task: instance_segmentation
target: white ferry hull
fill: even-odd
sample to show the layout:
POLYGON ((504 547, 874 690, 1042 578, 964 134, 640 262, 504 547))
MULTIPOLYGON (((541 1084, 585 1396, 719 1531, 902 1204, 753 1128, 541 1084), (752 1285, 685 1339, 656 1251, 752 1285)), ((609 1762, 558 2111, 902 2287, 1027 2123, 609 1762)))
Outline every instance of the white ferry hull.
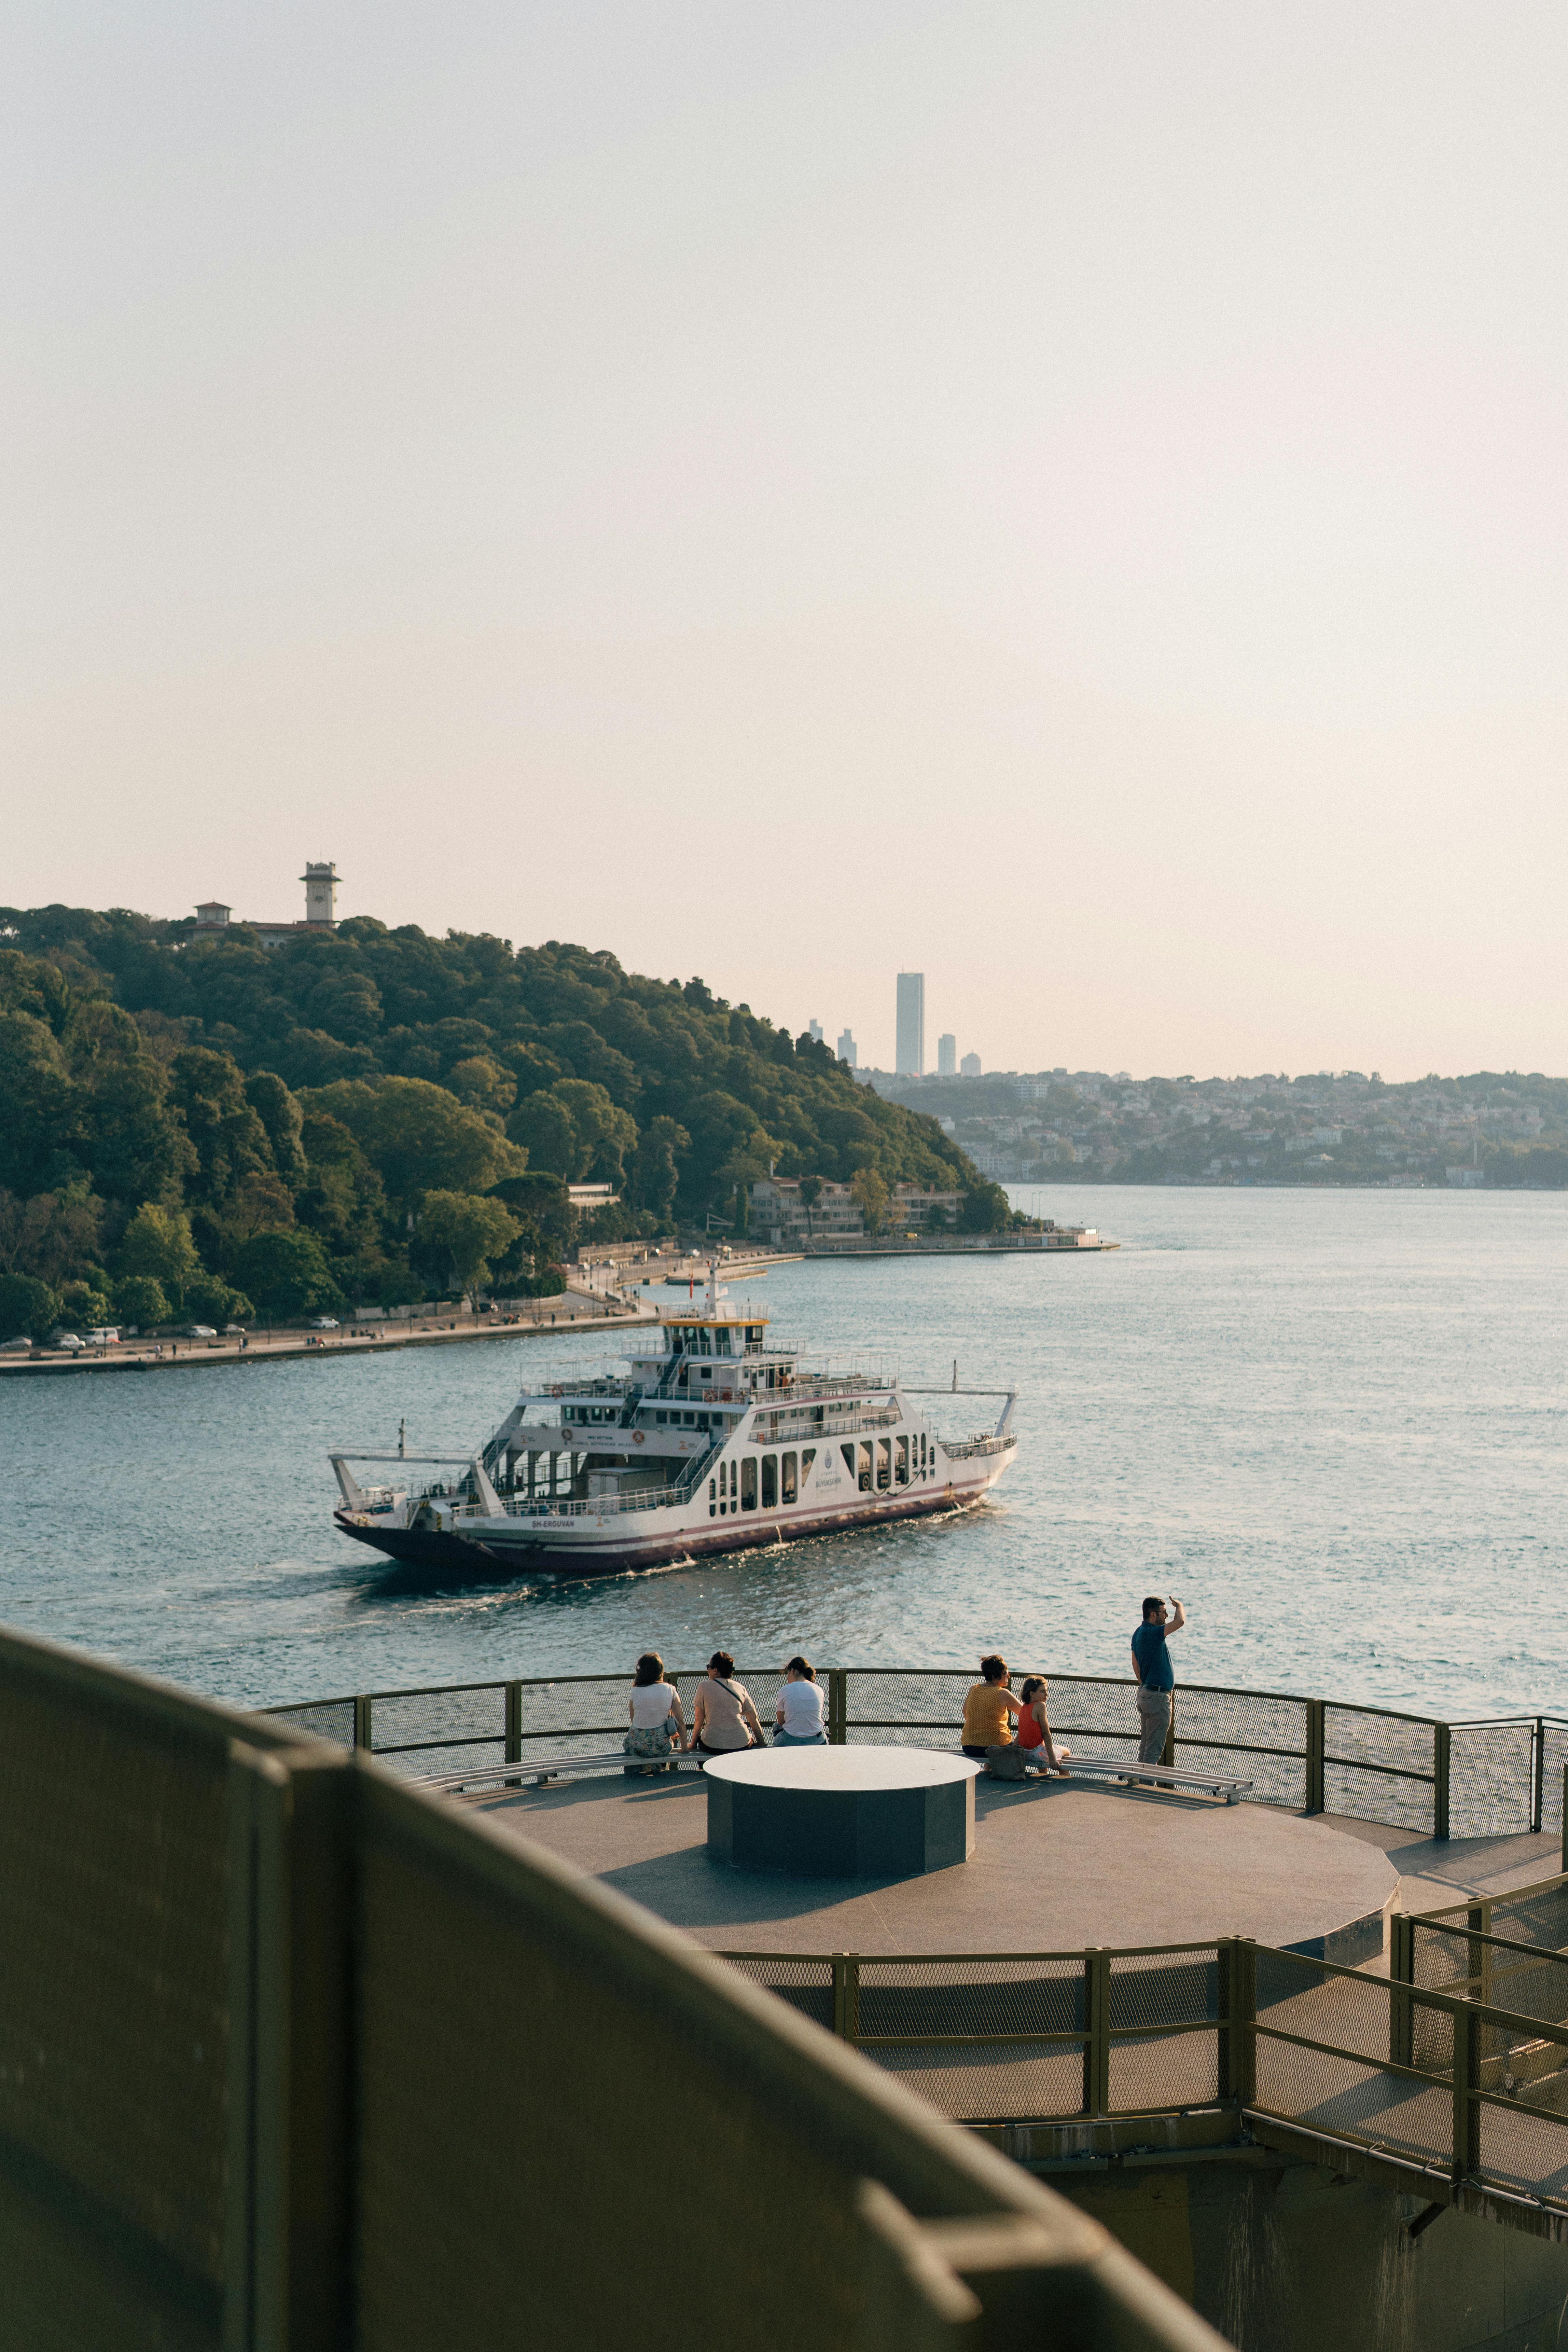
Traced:
POLYGON ((402 1563, 468 1577, 506 1570, 521 1579, 546 1577, 569 1580, 652 1571, 745 1549, 767 1549, 820 1536, 962 1509, 990 1488, 1012 1457, 1011 1448, 975 1475, 950 1480, 939 1490, 899 1494, 835 1509, 810 1507, 673 1528, 666 1525, 639 1529, 621 1526, 552 1528, 546 1523, 470 1522, 449 1531, 378 1524, 376 1515, 337 1511, 334 1518, 342 1533, 402 1563))

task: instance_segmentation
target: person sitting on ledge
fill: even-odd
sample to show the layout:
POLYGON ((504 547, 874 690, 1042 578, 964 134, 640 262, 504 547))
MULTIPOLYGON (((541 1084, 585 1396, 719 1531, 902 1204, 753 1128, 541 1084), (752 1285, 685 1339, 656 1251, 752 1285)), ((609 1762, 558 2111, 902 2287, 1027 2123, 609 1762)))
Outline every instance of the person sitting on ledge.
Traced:
POLYGON ((698 1689, 693 1708, 691 1748, 706 1755, 729 1754, 763 1744, 763 1729, 749 1691, 733 1680, 734 1662, 731 1654, 718 1650, 708 1663, 707 1679, 698 1689))
POLYGON ((1022 1710, 1018 1718, 1017 1744, 1026 1753, 1026 1765, 1044 1776, 1054 1770, 1062 1777, 1069 1777, 1067 1761, 1071 1750, 1055 1742, 1048 1721, 1047 1707, 1048 1687, 1044 1677, 1031 1676, 1025 1679, 1021 1690, 1022 1710))
POLYGON ((824 1726, 824 1696, 816 1677, 816 1670, 803 1655, 792 1656, 784 1671, 785 1679, 777 1696, 775 1746, 827 1745, 824 1726))
POLYGON ((1014 1745, 1010 1717, 1022 1713, 1022 1703, 1010 1688, 1011 1678, 1004 1657, 994 1654, 980 1660, 981 1682, 972 1686, 965 1697, 962 1734, 963 1753, 974 1760, 985 1762, 989 1748, 1014 1745))
POLYGON ((627 1755, 647 1760, 626 1766, 627 1774, 658 1770, 672 1755, 672 1743, 686 1746, 683 1706, 678 1689, 665 1680, 663 1660, 657 1653, 647 1653, 638 1658, 629 1706, 630 1727, 622 1743, 627 1755))

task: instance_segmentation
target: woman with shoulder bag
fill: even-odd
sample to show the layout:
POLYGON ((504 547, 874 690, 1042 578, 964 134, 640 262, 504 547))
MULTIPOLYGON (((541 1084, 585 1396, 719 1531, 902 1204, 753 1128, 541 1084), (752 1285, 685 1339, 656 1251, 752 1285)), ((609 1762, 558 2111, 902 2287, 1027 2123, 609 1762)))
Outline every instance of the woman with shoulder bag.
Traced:
POLYGON ((628 1756, 647 1760, 626 1765, 627 1774, 648 1773, 669 1768, 673 1745, 686 1746, 683 1706, 678 1690, 665 1680, 663 1661, 658 1654, 648 1652, 638 1658, 629 1706, 630 1727, 622 1743, 628 1756))

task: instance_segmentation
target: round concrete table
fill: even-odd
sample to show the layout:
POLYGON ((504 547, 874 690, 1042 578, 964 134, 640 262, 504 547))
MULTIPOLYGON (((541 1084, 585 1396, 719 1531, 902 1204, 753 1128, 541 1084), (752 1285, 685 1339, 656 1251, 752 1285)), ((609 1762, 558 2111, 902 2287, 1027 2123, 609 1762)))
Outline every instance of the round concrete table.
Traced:
POLYGON ((944 1869, 970 1859, 974 1852, 974 1782, 982 1767, 972 1760, 925 1749, 890 1747, 815 1747, 748 1750, 706 1762, 709 1854, 739 1866, 816 1876, 900 1878, 944 1869))

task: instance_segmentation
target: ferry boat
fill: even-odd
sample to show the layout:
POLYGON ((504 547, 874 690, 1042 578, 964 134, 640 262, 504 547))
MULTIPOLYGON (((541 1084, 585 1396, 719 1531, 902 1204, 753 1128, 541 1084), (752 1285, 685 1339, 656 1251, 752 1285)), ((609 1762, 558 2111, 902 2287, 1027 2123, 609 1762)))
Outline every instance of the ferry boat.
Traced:
POLYGON ((929 1390, 910 1389, 893 1378, 807 1368, 798 1349, 771 1340, 768 1316, 732 1306, 710 1266, 705 1296, 660 1311, 646 1353, 627 1354, 625 1376, 569 1378, 523 1395, 478 1454, 439 1457, 336 1452, 329 1454, 341 1496, 334 1520, 343 1534, 403 1561, 462 1573, 574 1578, 650 1570, 748 1548, 773 1546, 835 1530, 952 1510, 974 1500, 997 1480, 1016 1452, 1015 1391, 958 1390, 929 1390), (1003 1400, 994 1426, 960 1439, 938 1434, 916 1398, 950 1395, 1003 1400), (363 1485, 353 1473, 373 1464, 383 1481, 363 1485), (445 1475, 405 1484, 414 1467, 445 1475))

